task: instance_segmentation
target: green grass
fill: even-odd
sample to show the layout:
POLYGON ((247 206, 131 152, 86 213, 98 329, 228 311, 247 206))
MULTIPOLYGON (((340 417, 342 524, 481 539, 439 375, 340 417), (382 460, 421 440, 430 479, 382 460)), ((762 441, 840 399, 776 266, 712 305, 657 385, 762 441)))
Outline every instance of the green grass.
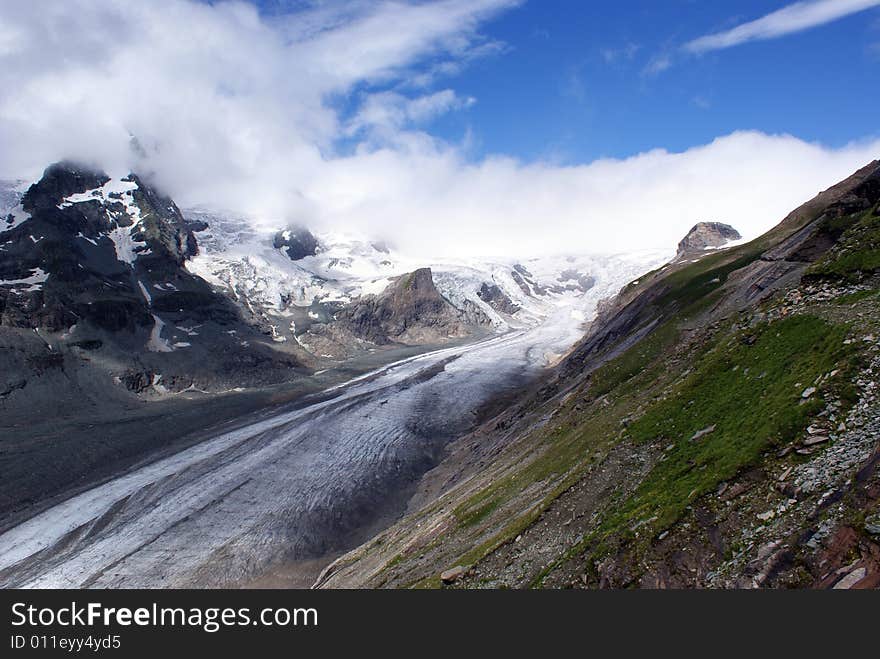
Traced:
POLYGON ((562 561, 583 554, 590 565, 599 560, 618 542, 638 538, 647 544, 657 533, 675 523, 694 500, 759 461, 766 450, 794 441, 823 404, 817 395, 806 401, 800 395, 810 385, 835 369, 841 372, 822 386, 835 388, 841 395, 857 363, 856 351, 843 343, 849 328, 810 316, 795 316, 763 326, 724 341, 697 359, 693 374, 677 385, 671 395, 654 403, 626 429, 629 439, 637 443, 655 443, 667 449, 632 495, 605 508, 610 511, 598 528, 549 566, 532 583, 537 586, 562 561), (691 437, 714 424, 715 430, 694 442, 691 437))
MULTIPOLYGON (((679 336, 676 324, 672 322, 667 322, 654 330, 653 332, 616 358, 608 362, 596 370, 591 376, 590 394, 597 398, 612 392, 619 392, 619 387, 639 375, 644 376, 646 365, 652 364, 666 350, 674 346, 679 336)), ((644 380, 643 376, 640 381, 644 380)))
POLYGON ((761 251, 752 245, 744 245, 731 251, 705 257, 669 275, 666 281, 670 288, 658 302, 658 306, 665 307, 673 306, 687 313, 691 313, 700 306, 705 297, 721 287, 727 280, 730 274, 750 264, 760 257, 761 251))
MULTIPOLYGON (((789 442, 798 437, 809 420, 823 405, 818 395, 805 401, 800 395, 819 378, 836 369, 846 374, 852 351, 843 342, 847 333, 846 326, 830 324, 812 316, 796 316, 759 327, 753 334, 754 343, 749 345, 744 336, 707 354, 693 374, 684 381, 670 397, 655 404, 628 428, 629 437, 636 443, 657 442, 671 447, 639 486, 633 496, 603 522, 599 535, 623 532, 638 521, 656 518, 649 526, 659 530, 675 522, 693 500, 757 461, 766 450, 789 442), (715 431, 695 441, 691 439, 698 431, 716 425, 715 431)), ((845 375, 837 375, 837 386, 845 375)))
POLYGON ((458 507, 455 512, 456 518, 460 527, 465 527, 474 526, 485 519, 498 508, 501 502, 499 498, 490 498, 487 502, 484 494, 467 505, 458 507))
POLYGON ((861 281, 866 277, 880 271, 880 215, 877 208, 862 213, 829 220, 827 230, 832 232, 843 231, 836 246, 807 271, 810 276, 839 278, 853 282, 861 281))
POLYGON ((833 303, 840 305, 852 305, 876 297, 880 291, 876 290, 872 290, 864 290, 841 296, 835 299, 833 303))

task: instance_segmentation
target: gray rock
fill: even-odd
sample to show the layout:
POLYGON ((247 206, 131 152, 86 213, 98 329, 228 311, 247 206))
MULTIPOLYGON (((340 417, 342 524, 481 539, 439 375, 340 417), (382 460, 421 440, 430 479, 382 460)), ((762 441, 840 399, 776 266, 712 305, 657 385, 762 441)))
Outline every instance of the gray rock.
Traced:
POLYGON ((315 256, 319 247, 319 243, 313 234, 305 228, 299 227, 292 227, 294 228, 279 232, 274 236, 273 245, 276 249, 282 249, 292 261, 300 260, 308 256, 315 256))
POLYGON ((514 314, 520 310, 520 307, 513 302, 497 285, 484 282, 477 294, 480 299, 484 301, 497 311, 503 313, 510 314, 514 314))
POLYGON ((489 325, 489 320, 481 311, 475 310, 473 319, 455 307, 441 295, 434 284, 431 269, 422 268, 399 277, 377 296, 371 295, 364 296, 336 313, 336 320, 356 336, 380 345, 395 342, 407 344, 440 341, 453 337, 464 337, 476 330, 474 320, 483 325, 489 325))
POLYGON ((466 573, 467 569, 466 567, 459 565, 444 571, 439 575, 442 583, 449 585, 454 583, 466 573))
POLYGON ((717 222, 698 222, 678 245, 677 258, 699 254, 707 249, 720 247, 730 242, 741 238, 739 232, 729 225, 717 222))
POLYGON ((867 573, 866 568, 862 567, 854 570, 848 574, 834 585, 833 589, 850 589, 865 577, 867 573))
POLYGON ((691 441, 696 441, 709 434, 715 431, 717 425, 713 424, 713 425, 707 427, 703 429, 698 431, 691 437, 691 441))

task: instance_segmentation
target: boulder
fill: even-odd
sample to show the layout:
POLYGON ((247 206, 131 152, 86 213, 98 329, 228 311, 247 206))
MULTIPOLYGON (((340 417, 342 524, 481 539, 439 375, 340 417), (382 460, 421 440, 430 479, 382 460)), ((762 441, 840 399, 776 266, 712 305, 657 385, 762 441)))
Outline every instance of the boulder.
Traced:
POLYGON ((443 584, 449 585, 454 583, 466 573, 467 569, 466 567, 459 565, 446 570, 440 574, 440 578, 443 584))

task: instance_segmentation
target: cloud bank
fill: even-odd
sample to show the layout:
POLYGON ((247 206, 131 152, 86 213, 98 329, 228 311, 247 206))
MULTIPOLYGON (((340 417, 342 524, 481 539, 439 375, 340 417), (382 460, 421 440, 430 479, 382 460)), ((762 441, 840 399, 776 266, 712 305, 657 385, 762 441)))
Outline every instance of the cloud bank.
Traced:
POLYGON ((501 54, 505 47, 480 33, 482 22, 518 4, 518 0, 440 0, 436 2, 320 2, 269 20, 245 3, 202 4, 186 0, 153 0, 147 4, 118 0, 37 0, 3 4, 0 26, 0 177, 37 177, 46 164, 66 157, 96 163, 112 172, 147 172, 182 205, 202 205, 245 213, 266 229, 297 222, 318 229, 352 230, 392 240, 403 249, 434 255, 528 255, 567 252, 605 252, 671 246, 698 220, 725 220, 750 237, 771 227, 792 208, 880 154, 878 140, 831 150, 790 137, 741 131, 679 154, 656 150, 624 159, 565 166, 550 162, 524 162, 501 155, 473 160, 467 142, 449 144, 426 133, 425 123, 443 113, 465 111, 480 98, 461 97, 453 88, 453 75, 476 58, 501 54), (142 148, 135 152, 129 144, 133 134, 142 148))
POLYGON ((808 0, 791 4, 753 21, 738 25, 732 29, 704 36, 691 41, 685 45, 685 50, 698 54, 732 47, 751 41, 772 39, 813 28, 880 5, 880 0, 808 0))

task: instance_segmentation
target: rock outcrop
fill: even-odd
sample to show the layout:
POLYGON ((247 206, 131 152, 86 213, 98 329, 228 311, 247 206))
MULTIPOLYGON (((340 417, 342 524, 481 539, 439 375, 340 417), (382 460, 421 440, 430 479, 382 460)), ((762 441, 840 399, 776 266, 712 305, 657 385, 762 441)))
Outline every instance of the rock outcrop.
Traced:
POLYGON ((395 342, 404 344, 429 343, 467 336, 476 328, 467 321, 467 314, 455 307, 441 295, 435 286, 430 268, 421 268, 413 272, 399 277, 380 294, 364 296, 339 312, 335 319, 346 327, 356 336, 379 345, 395 342))
POLYGON ((701 254, 708 249, 719 248, 732 241, 741 239, 739 232, 730 225, 717 222, 698 222, 679 243, 676 258, 682 258, 701 254))
POLYGON ((506 295, 502 289, 495 284, 489 284, 484 282, 477 294, 479 298, 491 306, 495 311, 511 315, 520 310, 520 307, 513 302, 508 295, 506 295))
POLYGON ((310 231, 301 227, 296 227, 276 233, 273 239, 273 246, 277 249, 282 249, 292 261, 297 261, 307 257, 316 255, 319 247, 318 241, 310 231))

